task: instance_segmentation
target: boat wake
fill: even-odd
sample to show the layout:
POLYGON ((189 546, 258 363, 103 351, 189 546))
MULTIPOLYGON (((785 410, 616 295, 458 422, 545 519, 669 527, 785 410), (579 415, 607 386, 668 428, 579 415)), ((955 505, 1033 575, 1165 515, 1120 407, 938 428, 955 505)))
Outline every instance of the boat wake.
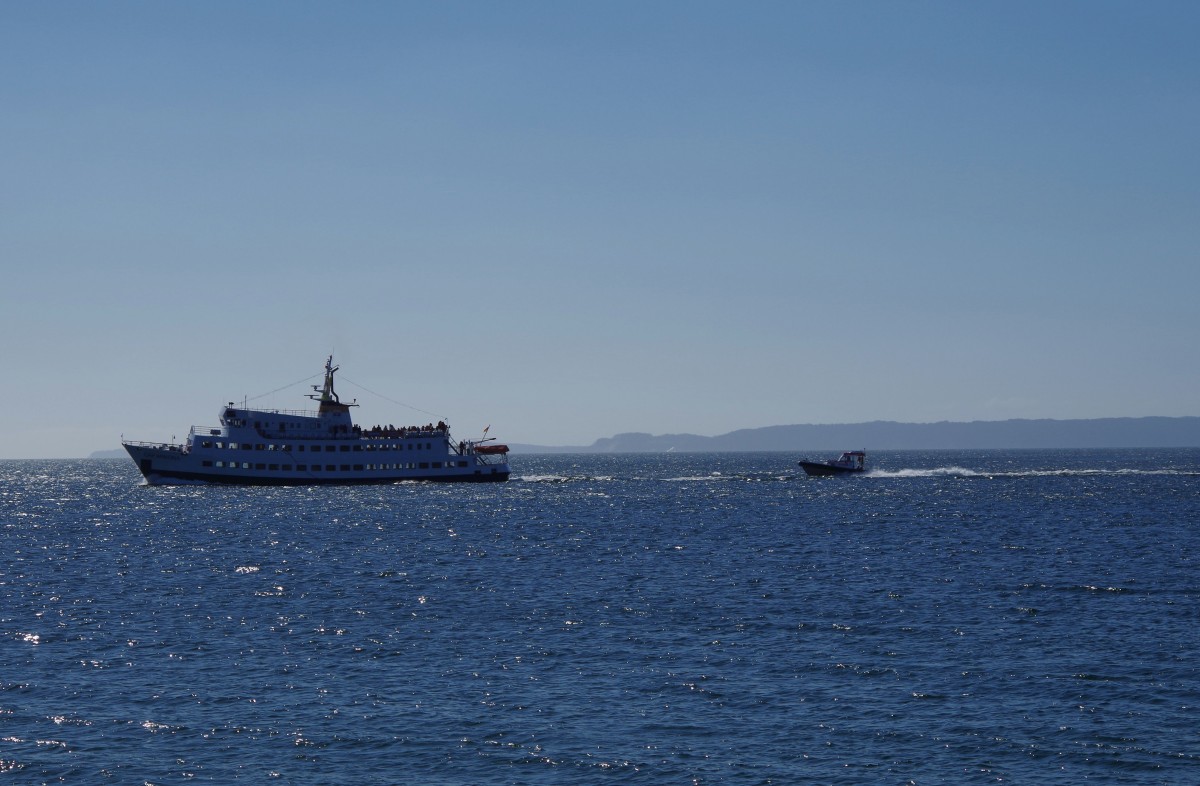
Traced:
POLYGON ((613 479, 608 476, 570 476, 551 474, 534 474, 532 475, 515 476, 510 479, 528 483, 565 483, 579 481, 607 481, 613 479))
POLYGON ((1068 477, 1135 476, 1170 476, 1193 477, 1200 476, 1200 472, 1194 471, 1163 469, 1146 470, 1136 469, 1063 469, 999 471, 974 470, 956 466, 923 469, 873 470, 866 473, 866 477, 877 478, 913 478, 942 477, 972 479, 1068 477))
POLYGON ((866 472, 864 476, 871 478, 910 478, 933 477, 986 477, 993 476, 993 473, 984 473, 960 467, 939 467, 941 468, 919 469, 881 470, 875 469, 866 472))
POLYGON ((144 477, 140 485, 143 486, 204 486, 213 485, 207 481, 199 479, 189 479, 164 477, 155 475, 153 480, 144 477))

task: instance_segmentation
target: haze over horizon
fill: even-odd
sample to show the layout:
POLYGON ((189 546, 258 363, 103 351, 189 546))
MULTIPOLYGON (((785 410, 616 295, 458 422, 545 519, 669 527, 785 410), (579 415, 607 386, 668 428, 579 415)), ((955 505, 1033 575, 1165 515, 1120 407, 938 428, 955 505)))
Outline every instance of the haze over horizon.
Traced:
POLYGON ((1200 57, 1193 42, 1200 6, 1182 2, 647 3, 147 3, 9 3, 0 8, 4 149, 0 249, 7 270, 0 311, 6 369, 0 458, 80 457, 127 439, 166 440, 215 423, 220 405, 232 400, 266 408, 301 409, 330 352, 340 366, 338 390, 362 424, 448 421, 462 437, 483 431, 515 444, 582 445, 622 432, 716 434, 771 425, 1200 415, 1198 156, 1200 57))

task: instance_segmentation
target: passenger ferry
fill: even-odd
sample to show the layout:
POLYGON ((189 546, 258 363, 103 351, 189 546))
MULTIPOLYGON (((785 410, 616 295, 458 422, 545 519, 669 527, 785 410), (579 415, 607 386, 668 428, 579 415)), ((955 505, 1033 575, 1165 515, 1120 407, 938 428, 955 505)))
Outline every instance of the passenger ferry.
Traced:
POLYGON ((236 407, 232 401, 220 411, 220 428, 192 428, 183 444, 121 441, 149 484, 195 481, 226 484, 261 485, 297 485, 385 483, 409 480, 456 482, 506 481, 509 477, 508 448, 485 436, 479 440, 454 442, 445 422, 412 427, 376 426, 366 430, 353 423, 349 410, 358 404, 341 402, 334 389, 334 374, 339 370, 328 357, 322 386, 313 385, 308 397, 318 402, 318 411, 260 410, 236 407))

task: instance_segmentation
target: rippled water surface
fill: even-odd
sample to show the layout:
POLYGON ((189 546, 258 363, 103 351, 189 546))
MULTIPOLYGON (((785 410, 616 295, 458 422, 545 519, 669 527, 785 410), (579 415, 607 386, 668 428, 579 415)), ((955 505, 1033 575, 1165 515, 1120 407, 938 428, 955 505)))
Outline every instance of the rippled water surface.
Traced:
POLYGON ((1167 783, 1200 783, 1200 573, 1200 450, 879 453, 866 477, 807 479, 789 454, 515 456, 509 484, 298 488, 146 487, 128 460, 0 462, 0 780, 15 783, 435 783, 440 784, 1167 783))

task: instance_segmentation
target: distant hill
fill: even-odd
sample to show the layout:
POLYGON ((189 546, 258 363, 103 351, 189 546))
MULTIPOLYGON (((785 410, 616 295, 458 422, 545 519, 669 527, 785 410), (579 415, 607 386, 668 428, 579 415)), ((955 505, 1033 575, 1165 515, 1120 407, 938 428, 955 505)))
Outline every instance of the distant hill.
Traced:
MULTIPOLYGON (((624 433, 596 440, 589 446, 550 446, 508 443, 515 453, 597 453, 798 451, 976 449, 1200 447, 1200 417, 1144 417, 1062 420, 1052 419, 922 423, 879 421, 853 424, 787 425, 738 430, 713 437, 690 434, 624 433)), ((127 458, 123 449, 94 451, 88 458, 127 458)))
POLYGON ((788 425, 739 430, 711 437, 688 434, 653 435, 646 433, 625 433, 598 440, 589 446, 555 447, 508 443, 515 453, 595 453, 763 451, 838 451, 850 449, 883 450, 1185 447, 1200 447, 1200 417, 1143 417, 1064 420, 1052 419, 922 423, 880 421, 852 424, 788 425))

